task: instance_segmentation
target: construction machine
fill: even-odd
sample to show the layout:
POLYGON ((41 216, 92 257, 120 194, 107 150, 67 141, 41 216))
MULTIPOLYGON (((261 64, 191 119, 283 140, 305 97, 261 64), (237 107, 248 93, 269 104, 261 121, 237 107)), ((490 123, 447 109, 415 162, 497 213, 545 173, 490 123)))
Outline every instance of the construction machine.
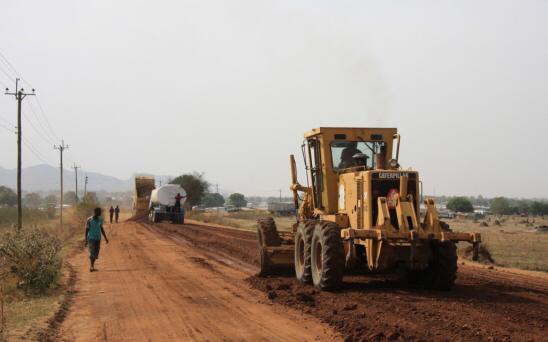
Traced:
POLYGON ((274 220, 270 218, 260 219, 257 227, 261 262, 260 275, 269 275, 285 268, 294 268, 297 279, 304 283, 310 283, 322 290, 333 290, 340 287, 345 270, 362 270, 366 272, 382 273, 395 271, 405 274, 410 281, 435 289, 448 290, 452 288, 456 279, 457 265, 456 243, 463 240, 473 245, 473 258, 477 259, 481 237, 479 233, 453 232, 444 222, 440 221, 434 201, 429 199, 424 200, 425 210, 424 219, 420 217, 421 184, 418 171, 402 168, 399 163, 400 137, 396 128, 344 128, 322 127, 311 130, 304 135, 302 151, 306 172, 306 186, 298 182, 294 155, 290 156, 291 176, 295 207, 299 208, 292 232, 278 233, 274 220))
POLYGON ((184 206, 187 196, 186 192, 179 184, 166 184, 151 191, 149 209, 149 221, 155 223, 159 223, 164 220, 168 220, 175 224, 184 224, 185 213, 184 206), (179 200, 177 205, 176 201, 177 197, 179 200))
POLYGON ((152 191, 155 187, 155 181, 154 177, 148 176, 136 176, 134 182, 133 201, 132 210, 134 218, 138 218, 145 217, 149 212, 149 208, 150 198, 152 191))

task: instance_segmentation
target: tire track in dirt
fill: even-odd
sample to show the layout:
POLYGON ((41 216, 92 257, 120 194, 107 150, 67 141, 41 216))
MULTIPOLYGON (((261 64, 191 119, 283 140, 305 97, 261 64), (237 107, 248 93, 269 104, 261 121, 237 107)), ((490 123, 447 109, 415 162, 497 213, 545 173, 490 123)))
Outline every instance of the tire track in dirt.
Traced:
MULTIPOLYGON (((507 271, 460 264, 456 285, 453 291, 443 292, 414 289, 392 277, 364 275, 345 275, 343 289, 336 293, 320 292, 308 285, 303 285, 291 277, 278 277, 262 278, 254 276, 251 270, 248 282, 251 286, 264 292, 272 302, 279 303, 316 317, 335 328, 344 335, 347 341, 380 341, 389 340, 414 341, 545 341, 545 331, 548 326, 548 284, 545 278, 507 271)), ((258 252, 254 233, 250 232, 197 225, 176 226, 165 224, 152 228, 182 238, 185 242, 219 255, 224 254, 258 266, 258 252)))
POLYGON ((135 222, 128 222, 114 226, 108 231, 110 243, 101 246, 101 256, 98 262, 99 272, 88 272, 87 252, 83 251, 70 260, 78 274, 77 291, 71 308, 60 330, 59 340, 72 341, 191 341, 314 341, 330 341, 337 338, 336 334, 316 319, 303 317, 297 310, 287 310, 284 306, 260 303, 263 293, 249 288, 245 281, 247 273, 217 262, 182 240, 176 241, 135 222))

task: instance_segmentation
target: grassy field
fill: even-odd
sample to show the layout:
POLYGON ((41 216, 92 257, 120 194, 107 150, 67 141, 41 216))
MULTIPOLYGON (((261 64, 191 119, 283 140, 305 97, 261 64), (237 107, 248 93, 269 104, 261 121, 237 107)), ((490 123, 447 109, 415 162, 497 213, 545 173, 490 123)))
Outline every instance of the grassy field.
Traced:
MULTIPOLYGON (((548 272, 548 233, 541 233, 534 231, 535 226, 548 225, 548 220, 541 218, 529 218, 527 223, 526 219, 516 216, 499 218, 500 225, 495 224, 496 217, 490 217, 476 222, 470 219, 458 219, 444 220, 456 231, 475 231, 481 233, 484 244, 491 254, 495 265, 522 269, 548 272), (481 226, 484 221, 487 226, 481 226)), ((261 210, 246 210, 230 213, 224 211, 214 212, 193 212, 189 214, 188 218, 208 223, 212 223, 254 231, 256 226, 256 220, 263 217, 272 216, 268 212, 261 210)), ((295 221, 295 217, 278 217, 274 216, 279 231, 290 231, 295 221)), ((458 248, 461 252, 470 245, 466 243, 460 243, 458 248)))
MULTIPOLYGON (((495 224, 496 217, 491 217, 475 222, 469 219, 458 219, 446 220, 455 231, 475 231, 481 233, 483 242, 493 257, 495 265, 522 269, 548 272, 548 233, 537 232, 534 228, 540 225, 548 225, 548 220, 541 218, 529 218, 527 223, 527 219, 517 216, 507 216, 502 218, 498 218, 500 225, 495 224), (484 227, 482 223, 488 224, 484 227)), ((467 245, 461 242, 458 248, 463 249, 467 245)))
POLYGON ((292 226, 296 221, 295 216, 279 216, 273 215, 263 210, 243 210, 241 211, 228 213, 223 210, 212 212, 190 212, 187 216, 187 218, 207 223, 211 223, 238 228, 246 230, 255 231, 257 219, 268 217, 274 217, 279 231, 292 231, 292 226))

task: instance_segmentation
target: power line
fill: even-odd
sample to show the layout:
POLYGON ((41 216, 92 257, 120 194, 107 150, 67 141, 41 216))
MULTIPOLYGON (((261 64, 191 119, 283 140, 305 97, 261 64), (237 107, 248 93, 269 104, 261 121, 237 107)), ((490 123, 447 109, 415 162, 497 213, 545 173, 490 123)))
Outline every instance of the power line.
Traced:
POLYGON ((40 101, 38 96, 35 97, 35 98, 40 110, 46 124, 46 125, 52 134, 56 139, 58 141, 60 140, 58 136, 53 129, 46 115, 42 105, 40 101))
POLYGON ((1 127, 12 133, 15 133, 15 129, 12 129, 5 125, 1 123, 0 122, 0 127, 1 127))
POLYGON ((8 74, 7 71, 4 70, 0 64, 0 71, 6 76, 8 80, 13 81, 14 77, 8 74))
POLYGON ((2 60, 3 58, 4 63, 8 66, 17 77, 26 83, 31 87, 33 86, 21 76, 19 72, 17 72, 17 71, 5 56, 0 50, 0 56, 2 60))
POLYGON ((16 127, 14 126, 16 125, 11 122, 1 117, 0 116, 0 120, 4 122, 4 123, 10 125, 8 126, 16 127))
POLYGON ((28 140, 24 139, 23 138, 23 143, 33 155, 43 162, 47 164, 54 164, 49 160, 32 145, 28 140))
POLYGON ((26 119, 26 123, 30 124, 30 125, 35 133, 39 137, 45 142, 49 145, 54 144, 55 144, 55 141, 50 138, 45 137, 36 127, 32 121, 23 113, 23 117, 26 119))
POLYGON ((27 102, 27 105, 30 109, 33 115, 38 123, 40 127, 47 137, 51 139, 54 142, 59 140, 56 135, 52 133, 50 129, 49 130, 44 115, 40 115, 40 117, 36 112, 36 111, 32 105, 31 102, 27 102), (39 118, 42 117, 42 119, 39 118))

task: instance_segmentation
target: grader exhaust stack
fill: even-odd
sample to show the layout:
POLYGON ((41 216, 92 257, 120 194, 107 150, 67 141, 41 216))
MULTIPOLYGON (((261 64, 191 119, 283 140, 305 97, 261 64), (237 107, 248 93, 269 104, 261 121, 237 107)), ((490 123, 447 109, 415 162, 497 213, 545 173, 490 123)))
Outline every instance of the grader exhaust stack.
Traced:
POLYGON ((296 276, 302 283, 311 283, 318 288, 327 290, 339 288, 345 269, 364 268, 372 272, 405 271, 410 281, 415 281, 431 288, 446 290, 452 288, 456 277, 457 259, 455 242, 465 241, 473 244, 476 259, 481 239, 480 233, 453 232, 439 220, 436 207, 432 198, 425 201, 426 212, 422 221, 419 213, 420 183, 418 172, 410 169, 402 170, 399 164, 400 136, 395 128, 321 128, 306 133, 304 151, 307 174, 307 187, 298 183, 294 156, 290 156, 291 182, 295 205, 298 209, 297 219, 292 232, 279 233, 272 218, 258 220, 258 236, 261 254, 261 275, 267 275, 284 268, 293 267, 296 276))

